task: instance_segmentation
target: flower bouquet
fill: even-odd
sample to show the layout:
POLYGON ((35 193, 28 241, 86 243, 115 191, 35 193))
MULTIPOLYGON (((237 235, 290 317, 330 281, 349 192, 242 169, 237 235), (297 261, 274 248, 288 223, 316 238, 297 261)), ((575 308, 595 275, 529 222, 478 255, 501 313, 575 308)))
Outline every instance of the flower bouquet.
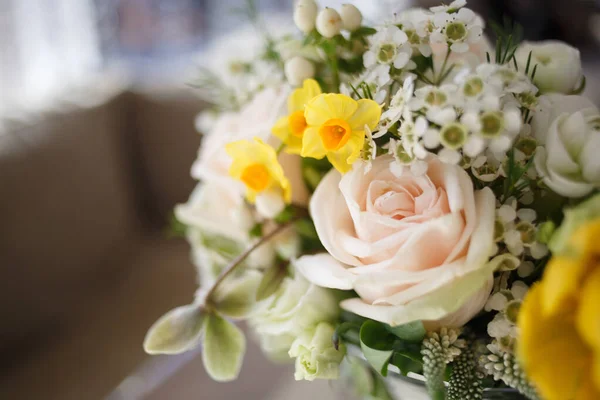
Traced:
POLYGON ((420 380, 433 399, 482 399, 497 393, 518 393, 530 399, 600 399, 600 194, 600 111, 581 94, 585 85, 578 50, 559 42, 521 43, 519 26, 495 26, 495 47, 484 37, 484 21, 460 0, 434 8, 408 10, 371 26, 363 24, 361 12, 352 5, 320 10, 313 0, 298 0, 293 19, 300 32, 273 38, 250 5, 247 13, 264 35, 264 45, 254 59, 233 61, 225 79, 219 71, 203 71, 197 83, 203 96, 215 106, 200 116, 197 124, 206 133, 191 174, 200 181, 187 203, 175 207, 176 222, 190 243, 201 282, 193 303, 170 311, 151 327, 144 344, 147 353, 175 354, 200 346, 206 371, 217 381, 230 381, 238 376, 246 347, 244 334, 232 321, 245 320, 267 355, 275 361, 294 361, 296 380, 346 378, 364 398, 390 399, 388 371, 420 380))

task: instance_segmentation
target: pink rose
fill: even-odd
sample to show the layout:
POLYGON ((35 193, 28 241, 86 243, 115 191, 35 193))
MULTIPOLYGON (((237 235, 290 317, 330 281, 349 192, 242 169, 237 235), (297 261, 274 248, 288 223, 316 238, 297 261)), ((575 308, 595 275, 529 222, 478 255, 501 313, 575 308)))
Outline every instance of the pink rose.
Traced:
POLYGON ((310 202, 310 210, 320 239, 329 254, 305 256, 296 261, 297 268, 311 281, 317 285, 345 290, 354 289, 360 297, 342 301, 343 308, 354 313, 395 326, 417 320, 436 321, 435 325, 462 326, 482 309, 488 297, 493 280, 493 269, 489 262, 494 243, 495 198, 489 187, 476 192, 467 173, 458 166, 443 163, 433 156, 427 160, 428 168, 426 175, 414 176, 407 167, 399 178, 390 171, 391 156, 383 156, 375 159, 369 172, 365 174, 365 166, 361 164, 342 177, 338 172, 333 170, 322 180, 310 202))

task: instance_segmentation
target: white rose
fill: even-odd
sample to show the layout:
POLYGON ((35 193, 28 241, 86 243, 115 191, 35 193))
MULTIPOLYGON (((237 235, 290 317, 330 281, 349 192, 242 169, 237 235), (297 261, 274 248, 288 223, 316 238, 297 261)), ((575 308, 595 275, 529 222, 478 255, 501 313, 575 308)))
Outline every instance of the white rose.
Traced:
MULTIPOLYGON (((229 168, 231 164, 231 159, 226 152, 225 145, 231 142, 245 139, 250 140, 257 137, 272 145, 277 145, 280 140, 271 135, 271 130, 277 120, 287 112, 286 104, 290 89, 287 85, 268 88, 256 94, 251 101, 238 112, 223 112, 214 123, 211 130, 204 136, 197 159, 192 166, 191 173, 194 178, 205 181, 218 181, 223 187, 242 196, 245 191, 244 185, 229 176, 229 168)), ((292 186, 292 201, 297 204, 307 204, 308 193, 302 177, 300 157, 283 152, 278 158, 292 186)))
POLYGON ((375 159, 369 172, 365 174, 365 165, 359 165, 342 177, 338 172, 332 171, 325 177, 317 188, 310 202, 310 209, 319 238, 330 255, 303 256, 295 264, 309 280, 321 286, 356 291, 360 297, 342 301, 342 308, 360 315, 395 326, 417 320, 426 320, 430 328, 440 325, 461 326, 472 318, 484 305, 491 289, 493 270, 488 262, 493 249, 493 236, 495 212, 495 197, 489 188, 474 192, 471 179, 463 169, 455 165, 445 164, 432 156, 427 160, 428 168, 426 175, 414 176, 408 168, 397 178, 390 169, 392 156, 383 156, 375 159))
POLYGON ((301 274, 297 273, 294 278, 286 278, 274 294, 257 306, 256 311, 249 317, 249 323, 258 334, 263 351, 272 359, 284 361, 289 359, 288 353, 294 341, 304 332, 313 330, 320 322, 335 322, 340 312, 336 296, 333 292, 310 283, 301 274))
POLYGON ((519 68, 525 70, 530 51, 532 54, 530 65, 530 73, 537 64, 537 67, 534 82, 539 89, 543 93, 557 92, 567 94, 574 92, 580 86, 583 75, 579 50, 564 43, 559 41, 546 41, 542 42, 525 42, 520 46, 515 54, 519 68))
POLYGON ((532 131, 539 143, 545 145, 539 147, 536 151, 534 162, 538 173, 546 185, 555 192, 566 197, 576 198, 585 196, 600 186, 600 160, 598 156, 600 152, 600 112, 589 100, 581 96, 549 95, 540 98, 539 108, 534 115, 532 123, 532 131))
POLYGON ((296 359, 295 364, 295 379, 312 381, 316 379, 337 379, 339 376, 339 366, 345 355, 345 348, 342 343, 338 349, 335 349, 332 340, 335 329, 332 324, 326 322, 322 322, 317 325, 315 329, 302 333, 293 343, 289 351, 289 356, 296 359))

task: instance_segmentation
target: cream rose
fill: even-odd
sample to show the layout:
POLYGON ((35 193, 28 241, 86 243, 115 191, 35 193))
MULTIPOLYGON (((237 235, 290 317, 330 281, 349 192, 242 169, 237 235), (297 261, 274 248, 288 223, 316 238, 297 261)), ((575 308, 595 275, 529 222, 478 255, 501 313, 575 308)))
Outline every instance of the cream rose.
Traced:
POLYGON ((564 43, 559 41, 545 41, 536 43, 532 42, 526 42, 521 45, 515 54, 519 67, 525 69, 530 52, 532 55, 530 66, 531 69, 537 66, 534 82, 543 94, 553 92, 568 94, 572 93, 581 85, 583 76, 579 50, 564 43))
POLYGON ((537 172, 542 178, 544 183, 555 192, 563 196, 576 198, 585 196, 600 186, 600 160, 597 156, 600 152, 600 112, 587 98, 580 96, 549 95, 540 97, 540 105, 532 121, 532 132, 542 146, 537 148, 534 160, 537 172))
POLYGON ((342 301, 342 309, 395 326, 417 320, 429 321, 430 328, 437 325, 461 326, 473 317, 484 305, 488 297, 493 279, 493 270, 488 262, 492 252, 495 208, 495 197, 489 188, 474 192, 471 180, 465 171, 457 166, 443 163, 433 156, 427 160, 428 168, 426 175, 415 176, 406 168, 398 178, 390 170, 392 156, 383 156, 375 159, 369 172, 365 174, 365 165, 359 165, 342 177, 337 171, 330 172, 319 185, 310 202, 310 210, 320 239, 329 254, 302 257, 294 264, 309 280, 318 285, 346 290, 354 289, 360 297, 342 301))
MULTIPOLYGON (((225 145, 231 142, 244 139, 251 140, 256 137, 272 145, 278 145, 279 141, 270 132, 278 118, 286 114, 286 103, 290 88, 286 85, 267 88, 256 94, 251 101, 238 112, 225 112, 219 115, 208 133, 205 133, 197 158, 192 167, 191 173, 194 178, 205 181, 218 181, 221 185, 229 190, 242 196, 245 191, 243 184, 231 178, 228 173, 231 163, 231 159, 226 152, 225 145)), ((292 186, 292 201, 297 204, 306 204, 308 200, 308 192, 303 182, 301 167, 301 157, 294 155, 290 155, 284 152, 278 157, 284 171, 292 186)))

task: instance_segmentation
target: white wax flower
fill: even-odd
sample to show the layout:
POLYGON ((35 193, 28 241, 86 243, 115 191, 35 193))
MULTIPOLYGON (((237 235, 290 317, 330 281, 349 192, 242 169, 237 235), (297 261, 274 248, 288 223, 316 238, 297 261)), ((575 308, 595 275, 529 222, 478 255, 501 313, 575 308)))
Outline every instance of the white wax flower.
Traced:
POLYGON ((345 354, 345 349, 342 343, 337 351, 332 344, 332 337, 335 329, 332 325, 326 322, 322 322, 317 325, 315 329, 304 332, 293 343, 288 353, 290 357, 295 358, 295 379, 312 381, 316 379, 337 379, 339 376, 339 366, 345 354))
POLYGON ((249 323, 259 335, 262 349, 270 357, 277 360, 288 360, 288 353, 294 341, 304 332, 312 330, 321 322, 334 322, 339 314, 339 307, 337 299, 332 291, 317 286, 308 282, 298 271, 294 278, 285 278, 276 292, 257 306, 256 311, 249 317, 249 323))
POLYGON ((293 18, 296 25, 302 32, 307 33, 311 32, 315 27, 316 19, 318 11, 318 7, 316 3, 312 0, 300 0, 296 5, 294 11, 293 18))
POLYGON ((540 146, 536 151, 534 160, 537 172, 548 187, 557 193, 566 197, 576 198, 585 196, 600 186, 600 159, 598 155, 600 151, 600 111, 589 102, 578 96, 568 96, 554 95, 544 99, 539 115, 535 115, 532 125, 534 136, 545 146, 540 146))
POLYGON ((515 54, 520 69, 525 69, 530 52, 532 54, 530 65, 530 73, 537 64, 537 68, 534 82, 543 94, 553 92, 567 94, 571 94, 580 86, 583 75, 579 50, 564 43, 559 41, 546 41, 542 42, 526 42, 521 45, 515 54))
POLYGON ((315 67, 311 62, 304 58, 300 56, 296 56, 286 61, 284 67, 285 75, 289 83, 294 86, 298 86, 302 85, 303 81, 313 77, 315 73, 315 67))
POLYGON ((317 16, 316 24, 316 28, 319 33, 326 38, 331 38, 340 33, 342 26, 342 20, 338 12, 331 8, 326 8, 323 10, 321 10, 317 16))
POLYGON ((351 4, 343 4, 340 10, 340 14, 342 21, 344 29, 351 32, 354 31, 360 27, 362 22, 362 15, 359 9, 355 6, 351 4))

